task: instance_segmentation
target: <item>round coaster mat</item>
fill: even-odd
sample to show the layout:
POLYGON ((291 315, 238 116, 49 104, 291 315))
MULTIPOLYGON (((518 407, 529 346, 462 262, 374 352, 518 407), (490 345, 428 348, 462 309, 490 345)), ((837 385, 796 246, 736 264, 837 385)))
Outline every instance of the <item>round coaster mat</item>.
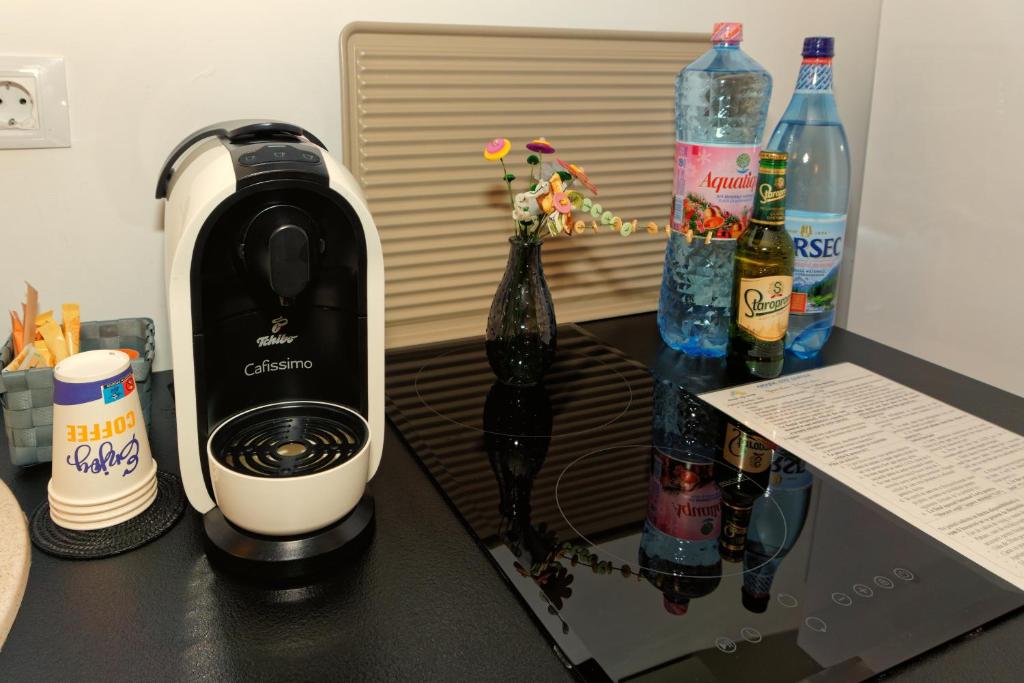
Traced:
POLYGON ((111 527, 87 531, 66 529, 55 524, 50 517, 48 501, 43 503, 32 514, 30 528, 31 540, 36 547, 50 555, 68 559, 97 559, 113 556, 133 550, 159 537, 172 527, 182 515, 185 507, 185 495, 179 479, 173 473, 157 472, 157 495, 150 507, 136 517, 111 527))

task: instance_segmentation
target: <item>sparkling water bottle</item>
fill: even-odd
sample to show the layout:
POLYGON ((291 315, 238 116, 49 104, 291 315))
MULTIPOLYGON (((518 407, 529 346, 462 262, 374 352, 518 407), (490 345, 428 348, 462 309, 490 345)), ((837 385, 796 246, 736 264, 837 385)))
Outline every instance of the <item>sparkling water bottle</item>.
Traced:
POLYGON ((834 42, 832 37, 808 37, 803 44, 803 59, 793 97, 769 141, 769 150, 788 153, 786 228, 794 240, 796 254, 789 324, 785 344, 786 350, 802 359, 816 355, 828 340, 834 321, 849 195, 850 161, 846 136, 838 115, 832 89, 832 62, 834 42))
POLYGON ((713 48, 682 70, 676 78, 676 143, 672 213, 658 313, 658 326, 666 345, 690 355, 719 357, 725 355, 728 341, 733 263, 736 237, 745 229, 750 216, 757 173, 757 157, 771 92, 771 75, 740 49, 743 25, 736 23, 716 23, 712 38, 713 48))

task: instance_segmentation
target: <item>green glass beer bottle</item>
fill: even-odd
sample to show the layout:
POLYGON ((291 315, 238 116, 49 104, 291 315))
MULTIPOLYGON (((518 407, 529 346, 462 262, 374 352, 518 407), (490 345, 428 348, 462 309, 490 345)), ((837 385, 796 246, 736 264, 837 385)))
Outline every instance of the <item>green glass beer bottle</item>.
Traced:
POLYGON ((785 229, 786 153, 761 152, 753 212, 748 227, 737 240, 735 258, 729 352, 733 362, 744 367, 750 375, 760 378, 775 378, 781 373, 784 357, 784 342, 787 329, 794 268, 794 242, 785 229))

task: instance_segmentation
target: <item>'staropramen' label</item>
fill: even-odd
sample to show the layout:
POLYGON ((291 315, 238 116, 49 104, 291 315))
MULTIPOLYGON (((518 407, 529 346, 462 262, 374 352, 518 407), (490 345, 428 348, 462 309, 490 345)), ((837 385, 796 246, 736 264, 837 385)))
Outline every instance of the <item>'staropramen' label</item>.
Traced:
POLYGON ((740 285, 739 310, 737 317, 738 326, 761 341, 775 341, 784 337, 788 326, 788 318, 792 286, 792 276, 777 275, 757 278, 741 278, 740 285))

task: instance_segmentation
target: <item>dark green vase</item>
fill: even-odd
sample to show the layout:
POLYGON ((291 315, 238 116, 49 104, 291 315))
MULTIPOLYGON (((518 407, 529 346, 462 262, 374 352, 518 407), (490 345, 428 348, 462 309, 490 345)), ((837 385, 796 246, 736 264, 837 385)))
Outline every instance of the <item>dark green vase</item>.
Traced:
POLYGON ((512 238, 506 270, 493 299, 489 314, 486 335, 486 351, 490 366, 499 380, 508 385, 528 386, 540 383, 555 357, 557 332, 553 304, 541 261, 541 244, 528 243, 512 238))

